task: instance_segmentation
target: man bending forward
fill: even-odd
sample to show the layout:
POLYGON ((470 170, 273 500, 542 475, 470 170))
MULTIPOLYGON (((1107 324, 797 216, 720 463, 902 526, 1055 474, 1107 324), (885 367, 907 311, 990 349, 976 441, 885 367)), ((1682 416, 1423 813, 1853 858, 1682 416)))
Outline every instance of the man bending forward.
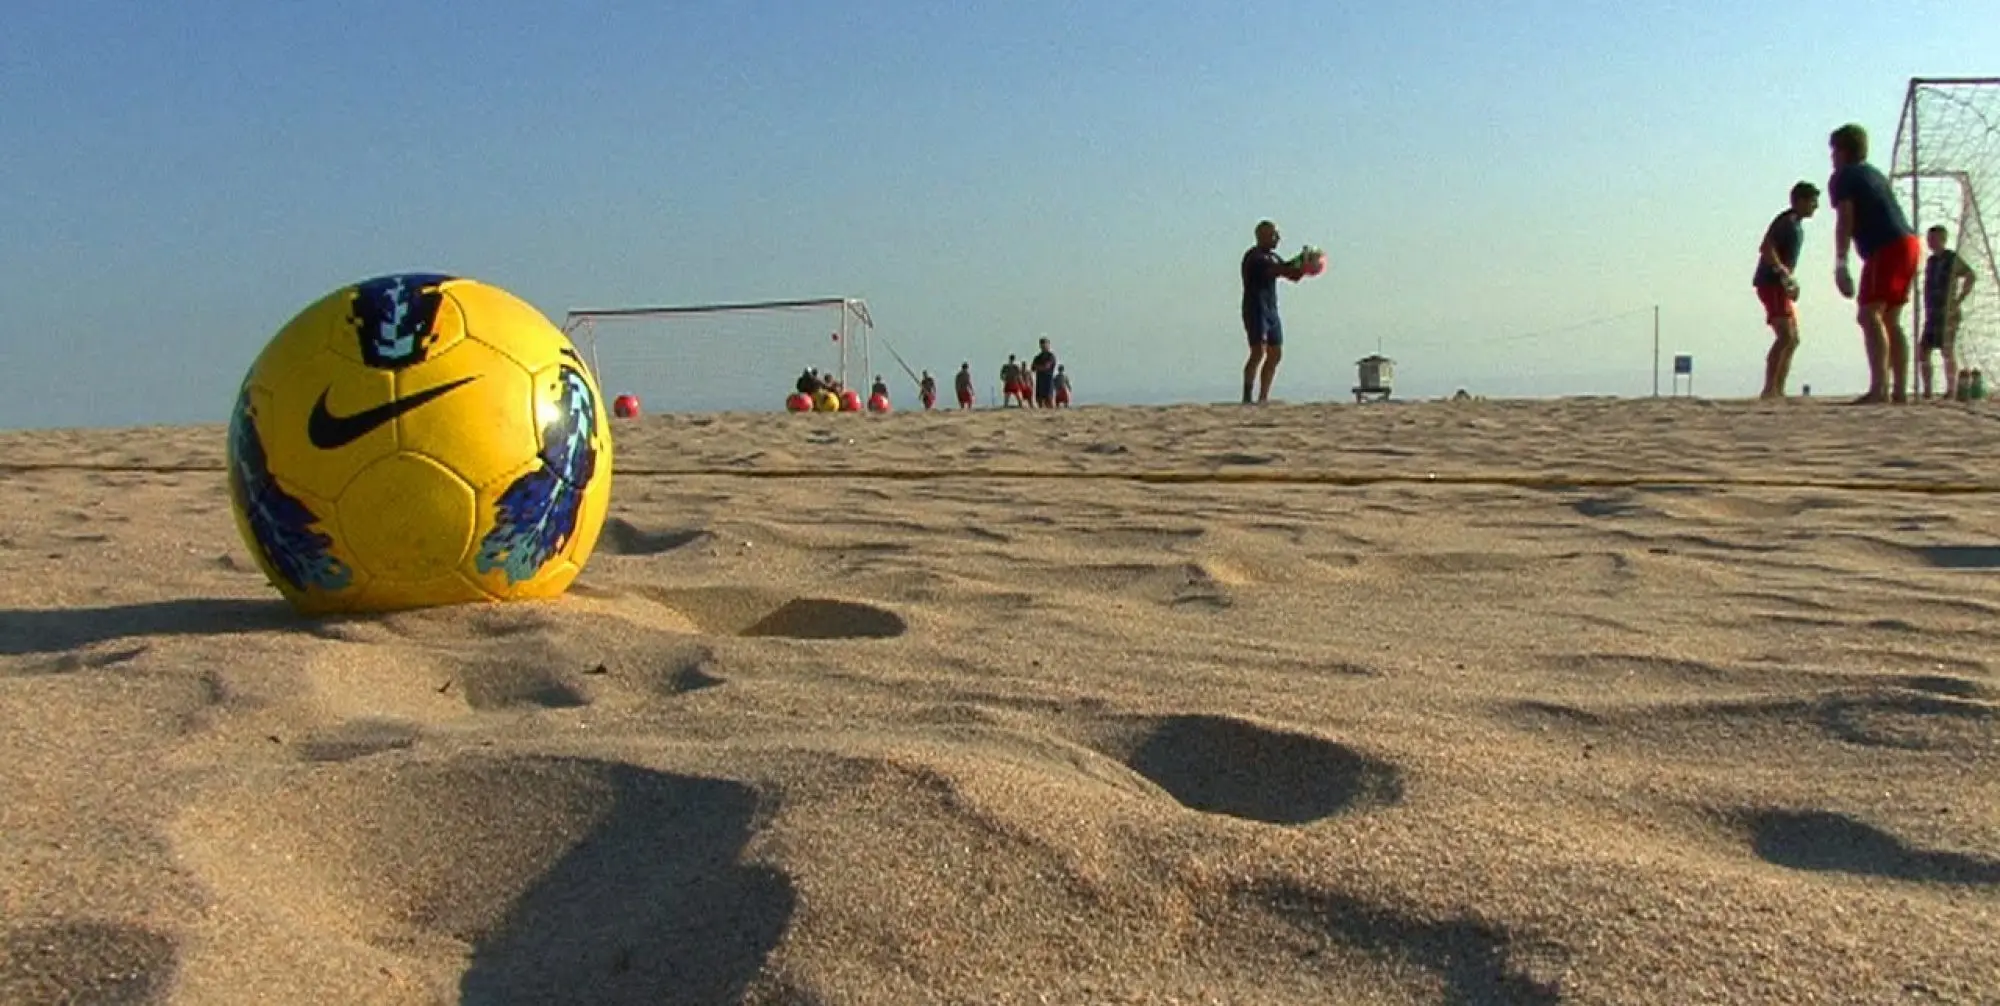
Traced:
POLYGON ((1774 335, 1774 343, 1767 356, 1765 380, 1760 398, 1772 399, 1784 397, 1789 370, 1799 342, 1798 319, 1795 304, 1800 290, 1793 274, 1803 243, 1803 220, 1810 218, 1817 209, 1820 193, 1817 187, 1802 181, 1792 187, 1789 207, 1771 221, 1763 238, 1753 285, 1774 335))
POLYGON ((1834 170, 1827 191, 1836 209, 1836 284, 1843 297, 1855 298, 1870 372, 1870 387, 1857 403, 1907 402, 1909 346, 1900 318, 1921 258, 1921 244, 1883 174, 1868 161, 1868 135, 1862 126, 1847 123, 1831 133, 1828 141, 1834 170), (1848 261, 1850 241, 1864 261, 1859 286, 1855 285, 1848 261))

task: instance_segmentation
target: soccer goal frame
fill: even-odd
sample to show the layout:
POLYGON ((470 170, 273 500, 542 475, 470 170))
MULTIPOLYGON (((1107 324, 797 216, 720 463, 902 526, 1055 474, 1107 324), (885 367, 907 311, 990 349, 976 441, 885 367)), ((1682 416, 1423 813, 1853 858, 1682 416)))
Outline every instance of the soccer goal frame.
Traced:
POLYGON ((592 373, 603 380, 597 352, 595 329, 600 322, 610 321, 726 314, 838 309, 837 328, 832 334, 839 346, 838 378, 843 385, 849 385, 848 370, 858 340, 858 361, 864 373, 872 373, 871 344, 874 324, 865 299, 858 297, 829 297, 701 304, 571 309, 566 316, 561 330, 573 341, 586 343, 592 373))
MULTIPOLYGON (((1989 285, 1989 293, 2000 286, 2000 264, 1996 264, 1985 214, 1969 172, 1960 168, 1926 166, 1925 162, 1919 98, 1927 88, 1992 87, 2000 91, 2000 76, 1978 77, 1912 77, 1908 82, 1895 139, 1890 177, 1892 183, 1905 181, 1909 184, 1910 225, 1921 236, 1929 224, 1943 222, 1952 227, 1961 248, 1967 240, 1974 240, 1988 267, 1978 281, 1989 285), (1926 181, 1957 186, 1960 203, 1960 219, 1951 221, 1927 221, 1923 219, 1922 187, 1926 181)), ((1913 331, 1923 332, 1924 296, 1913 298, 1913 331)), ((1972 113, 1996 135, 2000 135, 2000 124, 1976 112, 1972 113)))

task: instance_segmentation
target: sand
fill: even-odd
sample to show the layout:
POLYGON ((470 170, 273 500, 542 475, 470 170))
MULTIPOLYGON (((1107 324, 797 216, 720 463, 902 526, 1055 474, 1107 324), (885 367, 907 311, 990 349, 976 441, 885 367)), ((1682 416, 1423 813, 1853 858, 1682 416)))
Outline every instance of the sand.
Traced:
POLYGON ((311 622, 294 619, 249 563, 229 518, 215 427, 6 434, 0 460, 0 1001, 135 1003, 1959 1003, 2000 1003, 2000 518, 1987 482, 1996 412, 1976 407, 1575 400, 921 415, 657 417, 621 424, 614 509, 598 556, 563 600, 311 622))

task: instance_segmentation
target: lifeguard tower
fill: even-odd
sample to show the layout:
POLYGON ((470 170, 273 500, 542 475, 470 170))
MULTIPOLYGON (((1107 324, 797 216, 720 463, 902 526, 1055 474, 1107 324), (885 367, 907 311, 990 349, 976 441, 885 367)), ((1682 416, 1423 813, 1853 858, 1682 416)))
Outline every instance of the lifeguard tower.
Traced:
POLYGON ((1372 399, 1378 401, 1389 401, 1392 391, 1394 361, 1379 354, 1372 354, 1357 361, 1358 381, 1353 390, 1358 405, 1372 399))

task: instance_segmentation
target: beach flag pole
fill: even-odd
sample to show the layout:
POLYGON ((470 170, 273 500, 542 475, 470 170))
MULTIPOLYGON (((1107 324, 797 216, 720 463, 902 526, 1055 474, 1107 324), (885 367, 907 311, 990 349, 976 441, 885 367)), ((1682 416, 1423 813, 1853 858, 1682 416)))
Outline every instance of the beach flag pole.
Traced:
POLYGON ((1659 398, 1660 340, 1659 307, 1656 303, 1653 308, 1653 397, 1659 398))

